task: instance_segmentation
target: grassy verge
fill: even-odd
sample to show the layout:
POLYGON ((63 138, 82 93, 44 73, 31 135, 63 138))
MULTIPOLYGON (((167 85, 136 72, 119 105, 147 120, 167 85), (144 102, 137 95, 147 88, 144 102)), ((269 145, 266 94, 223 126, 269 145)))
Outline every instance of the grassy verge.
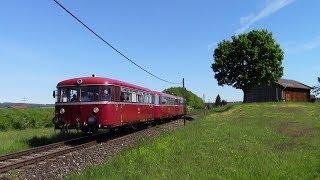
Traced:
POLYGON ((191 123, 184 128, 149 141, 143 143, 137 147, 126 150, 110 162, 88 168, 79 175, 71 174, 70 179, 164 179, 185 179, 232 178, 251 179, 262 178, 279 179, 283 178, 294 179, 298 178, 313 179, 320 177, 320 104, 288 103, 267 103, 263 104, 250 104, 236 105, 225 111, 211 113, 206 116, 191 123))
POLYGON ((72 133, 66 136, 61 135, 54 132, 53 128, 40 128, 38 129, 34 129, 16 130, 12 130, 1 132, 0 133, 0 155, 2 155, 23 150, 30 148, 48 144, 81 136, 84 134, 80 133, 72 133))
POLYGON ((52 120, 53 116, 54 108, 34 108, 20 109, 4 108, 0 108, 0 131, 17 129, 20 130, 30 128, 35 128, 52 127, 52 120))

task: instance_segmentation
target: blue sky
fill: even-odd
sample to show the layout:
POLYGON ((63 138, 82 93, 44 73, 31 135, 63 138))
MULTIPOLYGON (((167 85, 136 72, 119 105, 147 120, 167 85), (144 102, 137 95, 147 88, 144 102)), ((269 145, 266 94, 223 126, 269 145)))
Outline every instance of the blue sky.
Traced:
MULTIPOLYGON (((220 1, 206 0, 194 1, 170 0, 154 1, 140 0, 136 1, 124 0, 94 1, 76 0, 59 0, 68 8, 107 40, 141 65, 158 75, 171 81, 180 81, 183 76, 186 80, 186 86, 201 97, 204 93, 207 100, 212 100, 218 93, 226 100, 242 100, 242 92, 231 87, 226 86, 222 87, 218 86, 210 66, 213 61, 212 52, 218 42, 228 38, 232 35, 258 28, 264 28, 273 32, 274 37, 285 51, 284 68, 284 77, 297 80, 310 85, 314 85, 320 70, 320 25, 319 21, 320 13, 320 0, 245 0, 235 1, 230 0, 220 1)), ((0 8, 0 79, 1 85, 0 102, 12 101, 21 102, 23 97, 27 98, 27 102, 42 103, 53 103, 52 92, 59 81, 77 76, 89 76, 94 73, 98 76, 108 77, 125 81, 147 87, 156 90, 163 90, 171 85, 153 78, 130 64, 83 28, 50 0, 19 1, 15 0, 2 0, 0 8)))

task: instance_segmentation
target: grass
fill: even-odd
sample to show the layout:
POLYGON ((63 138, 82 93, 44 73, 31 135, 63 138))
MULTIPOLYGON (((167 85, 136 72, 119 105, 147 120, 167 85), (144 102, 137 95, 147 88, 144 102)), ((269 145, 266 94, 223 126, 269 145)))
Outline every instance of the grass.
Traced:
POLYGON ((12 130, 0 132, 0 155, 2 155, 19 151, 31 148, 56 142, 82 136, 84 135, 81 133, 77 133, 73 132, 68 135, 65 136, 54 132, 53 128, 39 128, 37 129, 13 130, 12 130))
POLYGON ((149 140, 136 147, 125 150, 112 160, 101 165, 89 167, 80 174, 71 174, 69 179, 255 179, 259 178, 270 179, 295 179, 299 178, 308 179, 320 179, 320 104, 298 103, 266 103, 264 104, 244 104, 231 106, 224 110, 214 112, 194 121, 184 128, 171 133, 165 134, 155 140, 149 140))
POLYGON ((51 127, 53 126, 52 121, 54 110, 54 108, 32 108, 20 109, 4 108, 0 108, 0 131, 17 129, 20 130, 30 128, 34 128, 51 127))

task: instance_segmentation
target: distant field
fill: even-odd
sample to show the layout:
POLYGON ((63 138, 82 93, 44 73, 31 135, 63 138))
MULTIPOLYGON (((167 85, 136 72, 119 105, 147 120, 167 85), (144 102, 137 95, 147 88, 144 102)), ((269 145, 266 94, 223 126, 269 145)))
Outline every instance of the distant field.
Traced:
POLYGON ((205 117, 194 121, 184 128, 164 135, 154 140, 147 140, 137 147, 128 149, 123 152, 113 160, 98 166, 93 166, 85 170, 79 175, 71 175, 71 179, 162 179, 253 179, 262 178, 275 179, 296 179, 300 178, 307 179, 316 179, 320 177, 320 104, 298 103, 267 103, 263 104, 248 104, 236 105, 231 108, 225 108, 219 112, 212 112, 205 117))
POLYGON ((49 107, 51 108, 32 108, 20 109, 4 108, 0 108, 0 132, 6 130, 16 130, 14 129, 20 130, 30 128, 35 128, 52 127, 52 121, 54 110, 54 108, 49 107))

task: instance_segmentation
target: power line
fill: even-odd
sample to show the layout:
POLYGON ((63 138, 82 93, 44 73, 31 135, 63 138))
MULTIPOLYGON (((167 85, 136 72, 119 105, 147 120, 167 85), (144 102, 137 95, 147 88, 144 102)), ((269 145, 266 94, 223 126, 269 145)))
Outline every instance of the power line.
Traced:
POLYGON ((158 76, 152 73, 135 62, 125 55, 119 50, 112 45, 103 38, 89 27, 72 13, 56 0, 52 0, 58 5, 70 15, 77 21, 81 24, 88 30, 105 43, 111 48, 123 57, 128 60, 128 61, 136 66, 145 72, 154 77, 162 81, 172 84, 179 84, 181 83, 177 83, 169 81, 165 79, 161 78, 158 76))

